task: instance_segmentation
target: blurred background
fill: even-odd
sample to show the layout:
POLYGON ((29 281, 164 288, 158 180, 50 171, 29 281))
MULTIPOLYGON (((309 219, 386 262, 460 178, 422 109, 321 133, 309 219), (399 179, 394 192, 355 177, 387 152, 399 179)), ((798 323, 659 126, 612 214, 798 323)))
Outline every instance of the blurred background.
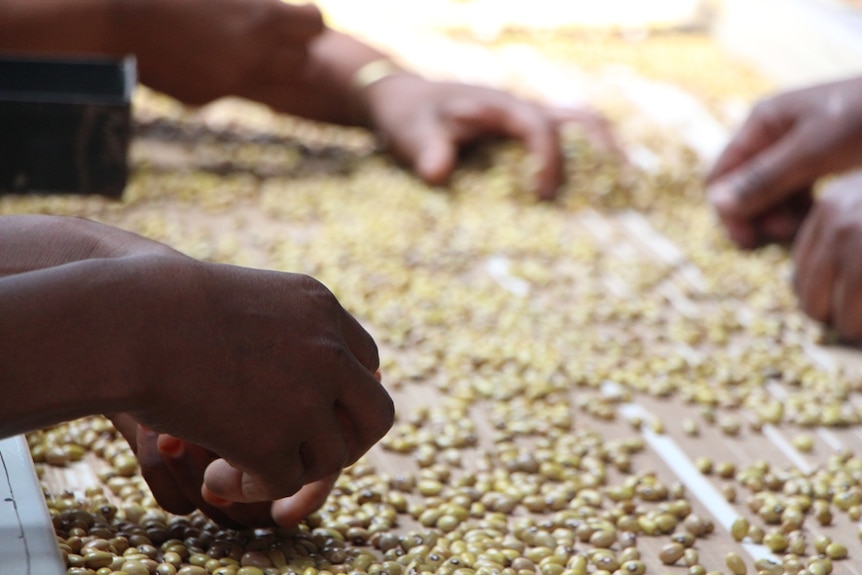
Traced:
MULTIPOLYGON (((862 61, 862 2, 850 0, 654 0, 647 2, 635 0, 608 0, 603 2, 536 0, 525 2, 514 0, 431 0, 407 4, 393 0, 372 0, 365 2, 342 0, 323 0, 319 3, 333 23, 375 42, 396 48, 410 58, 422 59, 423 45, 427 56, 431 49, 425 43, 432 38, 446 37, 463 45, 495 46, 514 32, 528 30, 549 35, 566 29, 572 42, 578 34, 601 32, 616 33, 635 43, 655 34, 697 33, 710 35, 736 55, 752 63, 783 85, 814 81, 859 71, 862 61)), ((446 62, 460 68, 458 61, 446 62)))
MULTIPOLYGON (((374 335, 381 348, 382 370, 402 413, 400 425, 343 482, 361 480, 374 494, 391 492, 386 474, 420 474, 420 460, 458 475, 476 461, 508 478, 516 468, 493 465, 530 461, 537 436, 566 457, 579 445, 605 446, 632 436, 639 450, 607 465, 611 479, 658 477, 668 485, 692 485, 691 506, 722 527, 699 545, 703 565, 723 565, 728 548, 757 559, 766 548, 731 541, 728 530, 735 515, 745 516, 747 487, 693 466, 705 453, 729 469, 756 469, 763 458, 787 477, 805 477, 861 445, 862 389, 858 354, 846 358, 851 370, 817 346, 827 339, 800 314, 790 285, 791 261, 780 247, 742 253, 728 243, 703 198, 702 176, 755 101, 780 90, 862 73, 862 1, 820 0, 318 0, 329 23, 391 53, 405 65, 434 78, 492 85, 554 106, 593 106, 610 120, 630 163, 596 151, 569 132, 563 137, 569 183, 556 206, 536 205, 523 188, 524 157, 518 147, 497 146, 468 158, 445 192, 425 186, 377 152, 372 135, 364 131, 323 126, 276 114, 265 107, 231 98, 193 109, 142 87, 135 93, 135 135, 130 153, 133 178, 121 203, 97 198, 0 198, 2 213, 50 213, 90 217, 157 239, 199 259, 306 273, 322 280, 374 335)), ((98 483, 107 463, 90 453, 85 463, 39 466, 46 496, 60 498, 98 483)), ((830 525, 805 524, 811 533, 825 532, 849 545, 851 558, 834 572, 857 574, 862 549, 857 531, 862 510, 855 504, 830 525)), ((658 551, 668 538, 649 534, 637 542, 652 572, 659 572, 658 551)), ((149 505, 153 500, 138 476, 131 476, 119 487, 149 505)), ((38 437, 48 446, 66 441, 67 425, 38 437)), ((838 473, 834 489, 847 489, 857 503, 862 483, 845 483, 838 473)), ((841 459, 857 478, 862 459, 841 459)), ((416 523, 400 512, 401 532, 416 523)), ((435 499, 411 493, 417 507, 435 499)), ((319 521, 341 520, 327 508, 319 521)), ((353 505, 345 488, 337 504, 353 505)))
POLYGON ((752 102, 775 91, 845 77, 862 71, 862 2, 834 0, 612 0, 602 2, 541 0, 427 0, 408 4, 394 0, 322 0, 318 3, 331 24, 395 54, 404 64, 433 77, 481 83, 510 90, 534 99, 561 106, 591 105, 619 122, 622 134, 640 130, 646 121, 677 134, 702 157, 704 164, 712 161, 733 128, 744 118, 752 102))

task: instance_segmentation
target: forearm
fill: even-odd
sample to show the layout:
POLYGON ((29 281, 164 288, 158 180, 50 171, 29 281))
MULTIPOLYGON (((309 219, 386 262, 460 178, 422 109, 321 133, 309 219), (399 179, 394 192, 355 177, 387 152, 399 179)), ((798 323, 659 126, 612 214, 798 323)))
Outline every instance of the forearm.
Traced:
POLYGON ((0 277, 46 268, 87 259, 120 257, 128 255, 162 254, 181 256, 177 252, 162 244, 145 239, 135 234, 89 220, 70 217, 36 215, 0 216, 0 277))
POLYGON ((7 277, 0 281, 0 438, 90 414, 124 411, 142 407, 141 402, 147 397, 148 371, 154 368, 146 359, 158 353, 164 333, 171 328, 152 317, 175 318, 177 290, 172 288, 180 279, 174 274, 169 274, 151 256, 82 261, 7 277))
POLYGON ((111 54, 116 52, 115 32, 117 20, 125 0, 76 0, 71 2, 67 0, 0 0, 0 51, 18 53, 111 54))
POLYGON ((286 112, 317 120, 345 125, 370 126, 365 91, 355 84, 355 75, 365 64, 390 57, 385 53, 351 36, 328 28, 324 33, 314 39, 309 47, 309 60, 295 91, 281 95, 281 104, 275 103, 276 107, 286 112))
POLYGON ((365 90, 359 90, 353 81, 357 71, 370 62, 388 57, 385 53, 348 35, 323 27, 317 12, 271 0, 215 3, 209 0, 0 0, 0 50, 25 53, 90 54, 114 57, 135 54, 141 82, 191 104, 202 104, 219 97, 233 95, 256 100, 284 112, 317 120, 347 125, 370 126, 365 90))

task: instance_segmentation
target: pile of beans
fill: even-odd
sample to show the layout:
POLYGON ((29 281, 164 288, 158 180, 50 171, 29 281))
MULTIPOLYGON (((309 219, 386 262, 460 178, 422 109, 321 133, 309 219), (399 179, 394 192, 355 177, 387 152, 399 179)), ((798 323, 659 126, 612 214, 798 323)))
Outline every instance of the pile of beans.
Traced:
POLYGON ((644 143, 664 160, 658 173, 641 172, 592 149, 576 130, 565 134, 569 180, 556 204, 537 204, 524 188, 524 150, 508 143, 475 150, 445 190, 429 188, 376 152, 364 134, 286 120, 215 127, 157 95, 141 92, 134 178, 122 203, 92 198, 1 198, 0 213, 46 212, 90 217, 147 235, 198 258, 307 273, 323 281, 379 341, 384 379, 396 399, 399 419, 380 445, 343 474, 326 504, 294 530, 224 530, 199 514, 179 518, 160 510, 139 474, 134 457, 108 421, 97 416, 28 435, 69 575, 422 575, 557 575, 670 573, 826 574, 838 570, 856 533, 829 529, 861 519, 862 461, 849 451, 831 454, 811 471, 764 461, 734 462, 695 456, 697 472, 716 484, 739 516, 729 529, 718 525, 670 469, 655 464, 644 434, 663 434, 676 421, 620 417, 622 405, 649 401, 674 402, 686 413, 680 436, 697 443, 707 432, 738 441, 776 427, 792 430, 798 453, 818 453, 805 430, 858 426, 862 412, 850 401, 861 389, 853 371, 820 361, 808 351, 824 334, 800 314, 789 286, 790 260, 780 247, 740 254, 724 239, 704 201, 698 166, 689 152, 659 135, 644 143), (165 166, 149 155, 163 133, 190 134, 185 166, 165 166), (100 483, 83 490, 57 490, 50 479, 65 465, 84 465, 97 467, 100 483), (742 544, 763 545, 772 557, 751 560, 742 544), (705 553, 705 544, 721 540, 721 553, 705 553))

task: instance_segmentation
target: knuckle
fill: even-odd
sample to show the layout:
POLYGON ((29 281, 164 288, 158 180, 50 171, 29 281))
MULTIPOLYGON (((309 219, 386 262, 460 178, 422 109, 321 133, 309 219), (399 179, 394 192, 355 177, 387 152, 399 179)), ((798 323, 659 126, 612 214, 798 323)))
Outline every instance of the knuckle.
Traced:
POLYGON ((758 100, 753 105, 749 117, 753 121, 760 121, 764 118, 768 118, 772 114, 771 110, 774 105, 772 98, 763 98, 758 100))
POLYGON ((392 397, 381 387, 381 395, 378 401, 377 415, 373 420, 375 425, 372 431, 373 437, 372 441, 375 442, 383 437, 387 433, 394 423, 395 417, 395 406, 392 397))
POLYGON ((786 124, 785 117, 780 100, 773 98, 758 101, 753 107, 747 123, 752 127, 755 132, 770 140, 775 139, 785 130, 786 124))
POLYGON ((445 109, 452 121, 467 123, 478 119, 492 117, 496 110, 484 102, 467 98, 453 100, 448 102, 445 109))
POLYGON ((319 460, 313 465, 306 469, 304 479, 307 482, 316 481, 328 476, 340 470, 346 465, 349 460, 350 455, 348 446, 343 436, 334 432, 329 439, 326 451, 319 456, 319 460))
POLYGON ((767 126, 774 124, 777 116, 777 110, 778 106, 776 100, 773 98, 764 98, 755 102, 751 110, 750 117, 751 120, 756 123, 767 126))
POLYGON ((395 408, 394 403, 388 394, 384 391, 377 400, 375 406, 370 409, 361 422, 356 422, 358 432, 348 448, 347 463, 353 463, 365 452, 386 435, 393 424, 395 419, 395 408))
POLYGON ((310 276, 303 274, 298 274, 298 280, 299 288, 304 292, 307 297, 314 301, 316 305, 328 307, 339 305, 335 296, 331 290, 318 280, 310 276))
POLYGON ((840 229, 843 233, 843 237, 850 240, 858 240, 862 234, 862 220, 859 219, 858 211, 856 211, 845 209, 849 206, 842 206, 841 209, 836 209, 836 214, 840 213, 841 215, 839 222, 840 229))
POLYGON ((370 368, 373 370, 377 370, 380 365, 380 361, 379 348, 376 342, 369 334, 368 338, 368 349, 369 359, 371 362, 370 368))
POLYGON ((342 372, 347 371, 351 371, 355 369, 352 358, 352 354, 346 346, 340 341, 329 338, 320 342, 318 349, 325 366, 331 367, 342 372))
POLYGON ((325 27, 324 17, 322 12, 318 6, 312 3, 309 3, 296 7, 303 12, 303 17, 311 24, 310 29, 315 33, 319 33, 323 31, 325 27))
POLYGON ((833 218, 828 231, 829 234, 827 242, 832 245, 829 247, 834 251, 839 250, 845 246, 860 245, 860 232, 862 232, 862 223, 858 222, 851 218, 841 217, 837 214, 833 214, 837 217, 833 218))
POLYGON ((292 495, 298 491, 301 486, 297 474, 291 465, 289 468, 282 473, 276 478, 272 479, 252 478, 247 475, 243 478, 242 491, 244 497, 247 503, 271 501, 292 495))
POLYGON ((767 168, 760 159, 755 159, 750 162, 748 169, 740 175, 736 185, 736 194, 741 200, 746 201, 755 196, 768 184, 767 173, 767 168))

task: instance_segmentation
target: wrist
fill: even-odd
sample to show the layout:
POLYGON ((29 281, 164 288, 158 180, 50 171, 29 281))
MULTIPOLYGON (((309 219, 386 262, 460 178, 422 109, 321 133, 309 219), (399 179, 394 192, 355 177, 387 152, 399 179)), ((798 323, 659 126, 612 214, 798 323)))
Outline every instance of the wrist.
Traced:
POLYGON ((130 412, 147 409, 158 400, 156 396, 168 367, 166 363, 176 346, 175 332, 183 320, 183 314, 194 305, 193 293, 189 288, 192 268, 200 262, 184 256, 153 253, 144 253, 84 261, 92 269, 87 275, 95 279, 76 299, 80 302, 75 313, 76 325, 82 325, 84 333, 80 337, 87 342, 82 350, 75 351, 94 368, 93 394, 100 413, 130 412))
POLYGON ((149 257, 97 258, 19 274, 0 280, 0 386, 4 399, 0 404, 0 436, 19 433, 87 415, 135 410, 151 402, 152 373, 163 369, 153 351, 171 343, 166 335, 174 328, 172 321, 189 295, 181 284, 184 280, 179 258, 149 257))
POLYGON ((129 321, 128 330, 135 335, 127 351, 131 377, 127 380, 122 401, 128 404, 124 411, 147 412, 171 399, 170 385, 183 377, 182 372, 194 362, 181 356, 190 344, 201 339, 198 318, 206 316, 200 310, 206 303, 201 278, 207 264, 179 254, 148 253, 124 258, 129 271, 129 279, 133 284, 128 289, 132 302, 137 306, 129 321))
POLYGON ((354 72, 351 79, 351 86, 356 91, 362 91, 366 89, 370 86, 391 76, 406 73, 408 72, 387 56, 367 62, 354 72))
POLYGON ((370 61, 358 68, 350 78, 350 91, 352 95, 352 109, 355 123, 371 129, 375 129, 375 107, 379 95, 386 85, 400 78, 418 78, 418 75, 402 67, 386 56, 370 61))

